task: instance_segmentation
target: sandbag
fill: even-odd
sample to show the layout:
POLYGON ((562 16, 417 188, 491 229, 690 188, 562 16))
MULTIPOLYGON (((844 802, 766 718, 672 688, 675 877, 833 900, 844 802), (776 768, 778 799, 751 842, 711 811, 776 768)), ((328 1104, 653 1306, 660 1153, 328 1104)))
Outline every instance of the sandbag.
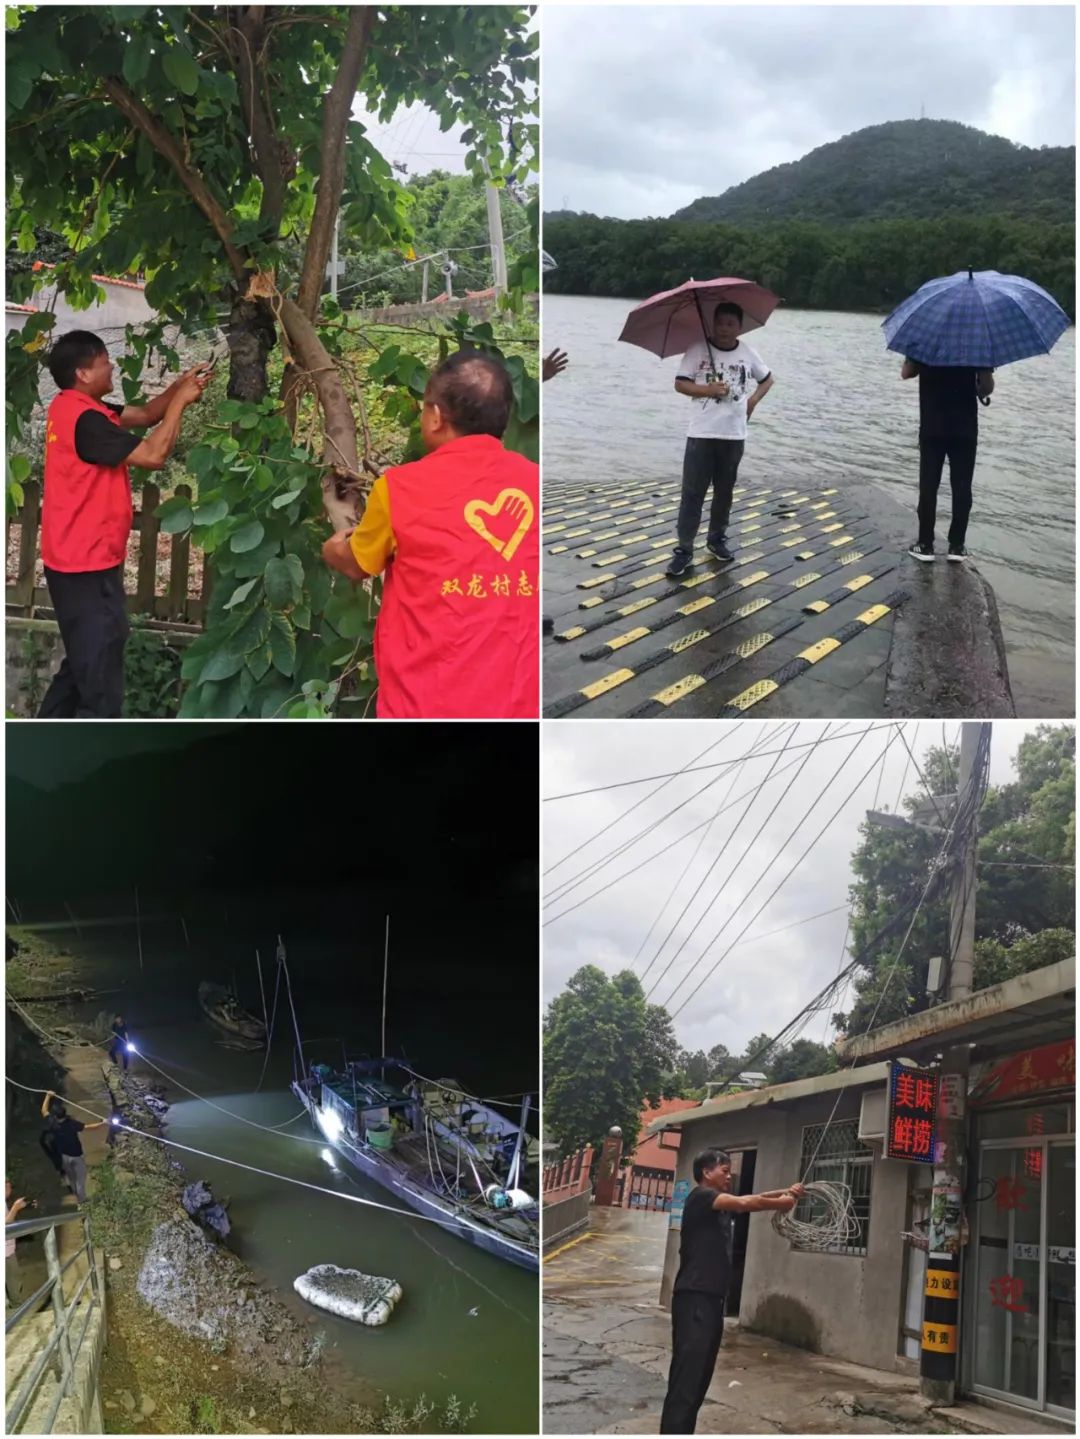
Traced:
POLYGON ((357 1270, 339 1267, 333 1264, 316 1265, 294 1280, 294 1289, 307 1301, 339 1316, 371 1326, 385 1324, 402 1295, 401 1286, 394 1280, 365 1274, 357 1270))

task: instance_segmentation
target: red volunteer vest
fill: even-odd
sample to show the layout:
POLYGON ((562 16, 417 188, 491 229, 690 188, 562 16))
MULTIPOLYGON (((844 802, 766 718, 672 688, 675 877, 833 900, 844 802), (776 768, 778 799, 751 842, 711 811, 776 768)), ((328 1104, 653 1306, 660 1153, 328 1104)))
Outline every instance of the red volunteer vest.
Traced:
POLYGON ((42 524, 42 557, 46 567, 63 572, 89 572, 109 569, 124 563, 132 522, 132 499, 127 464, 110 468, 83 462, 75 450, 75 426, 82 413, 94 409, 119 425, 119 416, 102 404, 79 391, 66 389, 57 394, 49 406, 46 430, 42 524))
POLYGON ((381 718, 537 718, 539 711, 539 467, 490 436, 469 436, 448 442, 420 461, 388 470, 386 476, 391 525, 398 548, 385 573, 382 603, 374 638, 379 680, 378 713, 381 718))

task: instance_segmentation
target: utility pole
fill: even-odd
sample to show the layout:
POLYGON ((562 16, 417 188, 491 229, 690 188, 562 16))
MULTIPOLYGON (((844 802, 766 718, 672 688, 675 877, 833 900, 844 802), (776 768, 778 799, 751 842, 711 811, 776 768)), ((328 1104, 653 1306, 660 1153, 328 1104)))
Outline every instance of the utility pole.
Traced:
MULTIPOLYGON (((967 1148, 966 1101, 970 1056, 966 1043, 945 1050, 941 1063, 920 1367, 920 1393, 936 1405, 952 1405, 955 1395, 958 1349, 960 1252, 962 1245, 962 1199, 967 1148)), ((977 816, 973 816, 955 865, 951 881, 949 962, 946 1001, 962 1000, 972 993, 975 922, 977 816)), ((962 807, 974 784, 975 759, 984 724, 964 722, 961 732, 957 808, 962 807)))
POLYGON ((429 270, 430 264, 430 260, 425 258, 423 262, 422 275, 422 285, 421 304, 426 305, 428 298, 429 270))
POLYGON ((489 165, 484 161, 484 172, 488 178, 485 185, 490 248, 495 289, 498 295, 507 292, 507 274, 499 189, 491 183, 489 165))
POLYGON ((331 263, 330 267, 331 297, 336 303, 338 295, 338 251, 340 216, 340 209, 335 218, 332 240, 331 263))

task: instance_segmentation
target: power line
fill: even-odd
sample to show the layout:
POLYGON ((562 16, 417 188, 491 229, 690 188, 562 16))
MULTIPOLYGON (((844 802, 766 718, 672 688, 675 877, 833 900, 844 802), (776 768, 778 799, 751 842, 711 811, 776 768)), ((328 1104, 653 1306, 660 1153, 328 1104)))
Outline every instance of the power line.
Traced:
MULTIPOLYGON (((692 835, 697 833, 699 829, 712 823, 712 819, 705 819, 699 824, 694 826, 676 839, 672 841, 627 870, 588 895, 569 906, 558 914, 543 921, 544 926, 554 923, 601 894, 614 885, 620 882, 676 846, 692 835)), ((739 797, 721 811, 722 814, 737 804, 745 797, 747 792, 745 791, 739 797)), ((792 761, 792 763, 784 767, 779 773, 785 773, 793 767, 797 761, 792 761)), ((641 838, 657 826, 651 826, 646 831, 642 831, 637 838, 641 838)), ((743 756, 739 760, 731 761, 734 765, 740 763, 748 756, 743 756)), ((760 758, 772 751, 757 754, 753 758, 760 758)), ((723 775, 715 777, 712 783, 719 782, 723 775)), ((630 843, 637 843, 636 839, 630 843)), ((848 738, 855 737, 849 734, 848 738)), ((863 731, 864 734, 871 731, 863 731)), ((624 848, 630 848, 629 844, 624 848)), ((754 789, 759 787, 754 785, 754 789)))
MULTIPOLYGON (((736 736, 738 730, 733 726, 722 734, 720 739, 713 741, 674 775, 665 779, 652 790, 637 800, 589 839, 582 842, 543 872, 545 876, 552 872, 620 822, 670 783, 672 779, 678 777, 710 752, 736 736)), ((554 888, 561 889, 564 881, 554 888)))
MULTIPOLYGON (((818 842, 867 777, 872 771, 873 767, 878 763, 880 757, 875 757, 874 761, 868 769, 861 775, 851 790, 846 793, 840 804, 829 817, 821 828, 815 835, 807 847, 791 867, 762 903, 740 933, 719 958, 709 971, 702 979, 689 996, 683 1002, 672 1017, 673 1021, 691 1001, 715 971, 719 965, 731 950, 753 922, 767 905, 768 905, 791 875, 809 852, 812 847, 818 842)), ((802 826, 808 816, 809 811, 800 821, 785 844, 782 848, 786 846, 802 826)), ((857 749, 869 731, 863 731, 859 738, 855 748, 857 749)), ((895 741, 895 733, 893 733, 886 742, 887 747, 895 741)), ((701 962, 714 940, 710 942, 697 963, 701 962)), ((845 759, 842 763, 846 763, 854 752, 854 749, 845 759)), ((673 993, 677 991, 686 980, 684 979, 673 993)), ((670 995, 667 1003, 670 1003, 670 995)), ((778 851, 778 856, 781 851, 778 851)))
MULTIPOLYGON (((684 773, 693 773, 718 767, 718 763, 683 770, 643 776, 629 780, 618 781, 581 790, 548 796, 544 796, 542 802, 552 803, 566 799, 581 797, 614 789, 671 777, 684 773)), ((892 728, 900 728, 896 721, 887 724, 871 725, 862 733, 870 733, 892 728)), ((801 749, 820 742, 816 740, 803 745, 791 746, 792 750, 801 749)), ((771 755, 772 751, 762 751, 755 757, 760 758, 771 755)), ((851 735, 844 736, 837 734, 830 739, 851 738, 851 735)))
MULTIPOLYGON (((696 860, 711 830, 712 826, 719 814, 722 807, 729 797, 736 778, 736 772, 733 768, 727 787, 722 798, 718 804, 709 825, 702 829, 698 842, 690 859, 678 877, 639 947, 631 964, 636 964, 657 925, 660 921, 696 860)), ((686 910, 685 905, 683 910, 670 929, 643 973, 641 979, 643 984, 650 969, 659 957, 686 910)), ((763 741, 766 733, 762 731, 755 743, 759 740, 763 741)))
MULTIPOLYGON (((779 797, 721 884, 716 887, 711 899, 688 933, 682 940, 663 971, 654 982, 646 998, 651 998, 689 942, 702 924, 716 902, 752 849, 764 827, 786 795, 786 790, 779 797)), ((665 945, 725 852, 738 827, 738 821, 732 825, 727 838, 665 939, 665 945)), ((739 819, 745 820, 758 796, 762 794, 772 779, 779 760, 786 751, 787 744, 797 731, 797 726, 792 726, 785 740, 785 747, 774 756, 767 772, 759 787, 750 794, 747 806, 739 819)), ((810 749, 804 758, 794 778, 797 779, 802 768, 814 752, 810 749)))
MULTIPOLYGON (((705 793, 724 778, 727 772, 727 767, 719 774, 714 775, 698 788, 656 819, 650 821, 631 838, 616 845, 598 860, 593 861, 580 871, 559 882, 550 896, 545 897, 543 908, 550 908, 563 900, 574 890, 619 858, 641 840, 656 830, 677 812, 705 793)), ((745 761, 746 753, 724 762, 734 772, 745 761)), ((678 773, 691 773, 688 768, 678 773)))
MULTIPOLYGON (((650 790, 649 794, 645 794, 631 804, 630 809, 626 809, 614 819, 608 820, 607 825, 600 829, 589 839, 582 839, 580 845, 575 845, 573 849, 569 849, 561 859, 557 859, 553 865, 549 865, 544 871, 545 875, 550 875, 572 858, 597 840, 621 820, 626 819, 627 815, 632 813, 643 804, 648 802, 655 794, 659 794, 666 784, 673 783, 669 780, 663 780, 654 790, 650 790)), ((714 740, 701 751, 680 770, 676 772, 682 774, 691 764, 695 764, 709 753, 709 750, 713 750, 726 740, 732 740, 738 731, 733 727, 720 736, 719 740, 714 740)))

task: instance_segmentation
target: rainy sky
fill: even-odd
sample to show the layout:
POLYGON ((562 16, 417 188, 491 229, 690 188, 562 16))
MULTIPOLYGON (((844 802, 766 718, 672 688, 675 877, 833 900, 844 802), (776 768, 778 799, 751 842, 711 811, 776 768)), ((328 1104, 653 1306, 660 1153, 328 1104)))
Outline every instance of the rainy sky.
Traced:
POLYGON ((867 125, 920 117, 955 120, 1029 146, 1075 143, 1074 7, 1070 6, 765 6, 545 6, 542 30, 543 188, 545 212, 564 208, 626 218, 667 215, 703 195, 714 194, 867 125))
MULTIPOLYGON (((806 746, 824 732, 838 737, 820 745, 800 774, 797 767, 810 750, 793 748, 775 759, 791 727, 680 721, 677 725, 596 722, 545 726, 543 789, 550 796, 739 757, 756 741, 760 754, 735 773, 721 768, 676 779, 564 864, 555 865, 655 787, 645 784, 544 803, 544 999, 546 1005, 580 966, 593 962, 610 974, 631 966, 672 1016, 689 999, 674 1025, 680 1044, 694 1051, 723 1042, 733 1054, 753 1035, 782 1029, 840 968, 846 921, 844 910, 754 944, 752 938, 847 904, 848 857, 858 842, 858 828, 868 808, 896 811, 899 794, 915 790, 918 776, 899 738, 877 765, 893 726, 865 735, 869 722, 798 724, 789 744, 806 746), (556 899, 556 886, 570 882, 620 842, 630 838, 686 799, 686 804, 632 849, 589 881, 556 899), (615 876, 712 816, 721 806, 732 806, 711 825, 694 859, 698 833, 573 911, 570 907, 615 876), (695 997, 691 992, 834 813, 840 812, 695 997), (709 881, 677 924, 681 910, 726 842, 727 846, 709 881), (774 777, 751 804, 745 799, 775 762, 774 777), (784 842, 810 807, 809 819, 785 848, 784 842), (677 957, 677 952, 716 895, 716 901, 677 957), (709 789, 696 793, 714 776, 720 777, 709 789)), ((1010 761, 1031 725, 1015 722, 993 726, 991 784, 1007 783, 1016 777, 1010 761)), ((916 761, 942 740, 942 724, 920 723, 904 727, 916 761)), ((815 1018, 803 1037, 823 1042, 834 1034, 825 1015, 815 1018)), ((957 724, 946 729, 950 744, 957 738, 957 724)))

